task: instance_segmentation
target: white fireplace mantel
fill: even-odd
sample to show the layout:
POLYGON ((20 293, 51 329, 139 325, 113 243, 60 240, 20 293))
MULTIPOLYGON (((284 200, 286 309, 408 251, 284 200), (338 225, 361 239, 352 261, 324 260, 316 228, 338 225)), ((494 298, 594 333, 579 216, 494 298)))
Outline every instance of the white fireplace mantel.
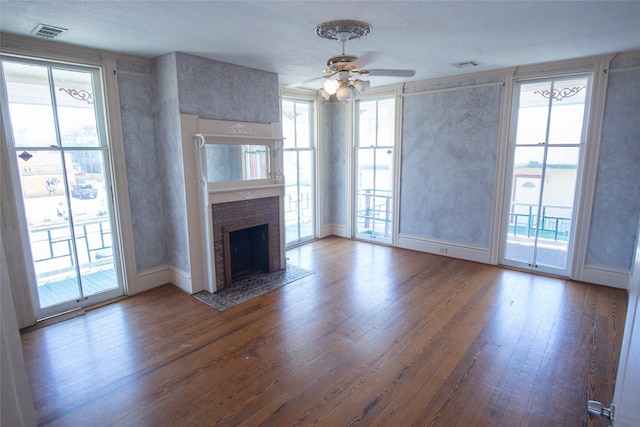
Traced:
POLYGON ((215 264, 213 222, 213 204, 224 203, 270 197, 277 197, 279 202, 280 268, 285 269, 284 238, 284 184, 282 150, 282 131, 280 123, 263 124, 259 123, 247 123, 202 119, 196 116, 182 114, 181 119, 187 205, 187 225, 189 232, 189 248, 191 265, 190 280, 192 289, 184 289, 192 293, 202 290, 213 292, 217 290, 215 264), (221 182, 208 182, 206 167, 205 148, 206 144, 245 144, 268 145, 270 150, 271 175, 264 179, 221 182), (189 168, 189 157, 194 161, 189 168))

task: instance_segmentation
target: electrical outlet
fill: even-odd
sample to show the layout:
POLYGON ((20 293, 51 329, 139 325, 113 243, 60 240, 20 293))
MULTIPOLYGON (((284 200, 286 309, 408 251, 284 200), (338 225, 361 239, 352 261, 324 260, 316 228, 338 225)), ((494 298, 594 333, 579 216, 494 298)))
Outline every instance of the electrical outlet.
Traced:
POLYGON ((444 254, 446 254, 448 251, 449 250, 445 247, 440 247, 439 249, 439 253, 444 254))

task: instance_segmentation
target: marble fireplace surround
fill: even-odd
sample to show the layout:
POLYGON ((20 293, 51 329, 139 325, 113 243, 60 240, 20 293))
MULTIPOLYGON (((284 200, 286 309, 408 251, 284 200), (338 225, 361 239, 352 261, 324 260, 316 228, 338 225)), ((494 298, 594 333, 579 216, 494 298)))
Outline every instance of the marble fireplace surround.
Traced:
POLYGON ((200 240, 203 279, 204 283, 203 289, 212 293, 230 286, 229 233, 238 230, 264 224, 268 225, 269 271, 283 270, 286 266, 284 250, 284 180, 282 173, 282 133, 280 123, 263 124, 202 119, 191 116, 182 122, 189 122, 192 144, 195 160, 195 176, 198 188, 197 209, 200 213, 199 232, 192 233, 194 241, 200 240), (270 147, 271 176, 266 179, 244 181, 208 182, 206 153, 204 148, 205 144, 235 144, 264 144, 270 147))

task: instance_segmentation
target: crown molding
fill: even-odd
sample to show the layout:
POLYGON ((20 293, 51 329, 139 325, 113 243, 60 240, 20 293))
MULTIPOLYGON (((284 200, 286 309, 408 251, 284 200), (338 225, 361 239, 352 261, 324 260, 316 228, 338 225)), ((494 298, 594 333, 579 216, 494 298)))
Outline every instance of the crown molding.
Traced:
POLYGON ((39 58, 57 61, 78 61, 86 64, 97 65, 102 64, 103 59, 100 53, 97 49, 86 48, 58 42, 47 40, 43 40, 32 37, 28 37, 12 34, 0 33, 0 50, 2 53, 20 56, 34 56, 39 58))
POLYGON ((543 75, 550 75, 566 73, 595 71, 599 63, 608 63, 617 53, 616 52, 607 54, 556 61, 520 66, 516 70, 514 74, 514 78, 519 78, 543 75))
POLYGON ((88 65, 102 65, 105 60, 121 61, 123 60, 129 63, 139 64, 148 66, 151 62, 150 58, 127 55, 116 52, 84 47, 55 41, 41 39, 19 35, 6 33, 0 33, 0 53, 11 55, 26 57, 34 57, 61 62, 79 62, 88 65))
POLYGON ((438 85, 456 82, 474 80, 493 77, 497 78, 496 82, 500 82, 504 81, 504 75, 512 75, 516 69, 514 66, 509 68, 505 68, 488 70, 454 75, 417 81, 413 81, 405 83, 404 88, 405 92, 411 93, 409 89, 426 86, 438 85))

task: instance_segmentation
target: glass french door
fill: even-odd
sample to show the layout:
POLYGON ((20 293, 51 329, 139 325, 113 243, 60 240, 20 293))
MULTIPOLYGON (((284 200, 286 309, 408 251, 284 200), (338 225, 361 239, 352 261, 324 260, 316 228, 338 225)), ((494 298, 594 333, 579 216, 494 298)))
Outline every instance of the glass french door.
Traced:
POLYGON ((8 125, 9 154, 16 191, 17 205, 24 215, 23 226, 33 271, 31 287, 36 318, 40 319, 115 297, 124 294, 115 242, 116 235, 112 218, 112 203, 107 144, 99 69, 2 57, 2 83, 4 120, 8 125))
POLYGON ((356 127, 355 146, 355 237, 385 243, 392 243, 393 222, 394 218, 393 209, 394 172, 395 156, 395 98, 382 98, 356 101, 355 112, 356 127))
POLYGON ((285 214, 285 237, 287 246, 310 240, 315 238, 315 180, 314 105, 314 101, 301 99, 283 98, 282 103, 282 117, 284 144, 283 150, 284 154, 285 196, 284 208, 285 214))
POLYGON ((576 214, 576 193, 579 185, 586 130, 591 81, 591 75, 574 75, 546 79, 522 81, 515 84, 510 150, 511 168, 510 180, 511 188, 505 205, 507 210, 504 231, 504 248, 501 260, 503 264, 566 276, 570 274, 576 214))

